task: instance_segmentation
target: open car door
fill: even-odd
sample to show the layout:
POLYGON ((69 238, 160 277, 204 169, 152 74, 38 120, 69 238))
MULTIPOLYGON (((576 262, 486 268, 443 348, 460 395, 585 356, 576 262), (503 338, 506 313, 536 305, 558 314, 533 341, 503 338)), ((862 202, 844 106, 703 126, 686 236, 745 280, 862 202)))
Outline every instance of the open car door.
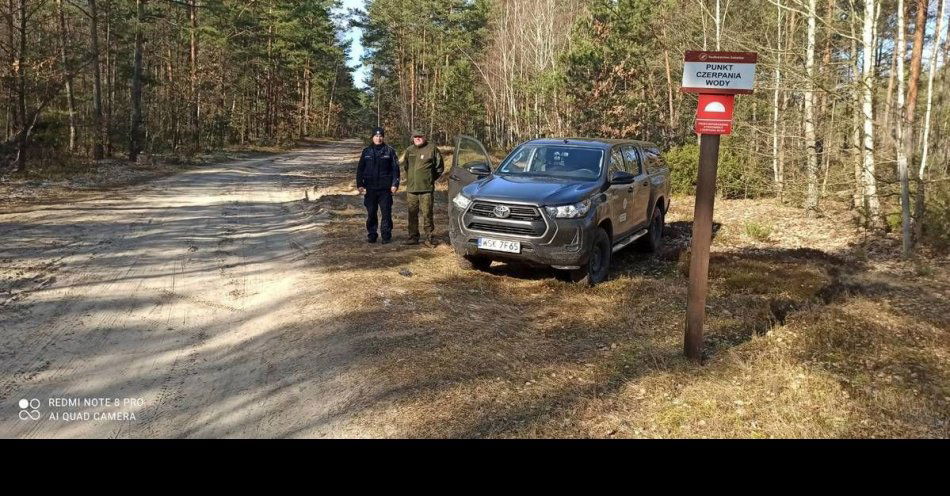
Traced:
POLYGON ((477 139, 464 135, 458 135, 456 140, 451 169, 449 174, 448 197, 449 204, 463 187, 487 175, 483 173, 475 173, 470 170, 474 166, 485 166, 487 171, 492 171, 492 164, 483 145, 477 139))

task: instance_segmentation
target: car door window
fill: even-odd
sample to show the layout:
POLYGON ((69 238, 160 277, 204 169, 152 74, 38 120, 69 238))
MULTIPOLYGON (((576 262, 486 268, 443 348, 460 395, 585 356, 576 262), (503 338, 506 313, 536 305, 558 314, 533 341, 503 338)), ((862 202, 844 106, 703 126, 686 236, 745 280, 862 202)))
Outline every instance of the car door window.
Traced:
POLYGON ((634 146, 630 145, 623 146, 623 153, 629 173, 636 175, 640 175, 643 171, 641 157, 638 149, 634 146))
POLYGON ((659 149, 657 148, 652 148, 651 151, 654 157, 654 166, 657 171, 664 169, 666 166, 665 162, 659 149))
POLYGON ((453 153, 451 168, 448 173, 449 183, 448 191, 450 198, 454 198, 463 187, 481 178, 469 170, 471 166, 484 165, 491 169, 492 165, 483 145, 477 139, 460 134, 456 139, 456 145, 453 153))
POLYGON ((614 148, 611 152, 611 158, 609 170, 608 174, 611 174, 616 171, 624 172, 626 169, 623 157, 620 148, 614 148))
POLYGON ((464 168, 466 169, 475 165, 485 165, 491 168, 491 164, 488 158, 487 153, 481 143, 473 138, 466 136, 459 136, 453 160, 453 168, 464 168))
POLYGON ((665 167, 658 148, 654 147, 644 149, 644 160, 647 173, 652 175, 658 172, 665 167))

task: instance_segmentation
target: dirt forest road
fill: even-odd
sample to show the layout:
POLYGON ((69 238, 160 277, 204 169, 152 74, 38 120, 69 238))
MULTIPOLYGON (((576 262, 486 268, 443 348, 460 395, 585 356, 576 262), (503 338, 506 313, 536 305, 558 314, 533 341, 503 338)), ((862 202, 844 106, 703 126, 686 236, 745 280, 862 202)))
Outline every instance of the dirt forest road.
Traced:
POLYGON ((305 191, 348 184, 360 146, 356 141, 323 144, 279 155, 205 167, 89 200, 0 211, 0 389, 1 437, 201 437, 360 436, 345 430, 345 406, 363 387, 359 371, 353 368, 339 313, 345 311, 328 296, 333 289, 314 258, 325 216, 314 215, 313 203, 304 200, 305 191), (23 409, 20 400, 40 400, 23 409))

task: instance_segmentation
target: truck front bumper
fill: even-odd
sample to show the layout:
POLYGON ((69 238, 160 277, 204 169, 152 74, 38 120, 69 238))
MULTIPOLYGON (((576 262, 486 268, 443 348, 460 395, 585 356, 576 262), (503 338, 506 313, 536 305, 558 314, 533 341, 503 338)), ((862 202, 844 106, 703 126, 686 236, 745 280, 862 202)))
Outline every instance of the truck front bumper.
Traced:
POLYGON ((594 225, 592 212, 583 218, 571 219, 556 219, 549 216, 543 208, 539 209, 546 226, 544 232, 538 235, 518 235, 473 228, 472 225, 489 226, 502 223, 498 219, 476 216, 469 211, 461 212, 456 205, 451 204, 449 215, 449 231, 451 244, 459 256, 477 256, 499 261, 517 262, 540 266, 549 266, 562 269, 575 269, 587 265, 594 225), (478 238, 486 238, 520 242, 521 253, 510 253, 478 248, 478 238))

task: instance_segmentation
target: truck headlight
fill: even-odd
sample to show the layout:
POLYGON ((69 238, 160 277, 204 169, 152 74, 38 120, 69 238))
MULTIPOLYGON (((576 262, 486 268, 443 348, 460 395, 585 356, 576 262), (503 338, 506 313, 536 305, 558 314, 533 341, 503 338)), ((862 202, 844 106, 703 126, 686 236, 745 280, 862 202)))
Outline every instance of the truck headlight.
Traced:
POLYGON ((462 193, 458 193, 453 199, 453 203, 460 209, 464 211, 471 204, 471 200, 463 195, 462 193))
POLYGON ((589 199, 574 204, 559 206, 551 206, 545 207, 548 213, 555 218, 577 218, 582 217, 588 213, 591 205, 591 200, 589 199))

